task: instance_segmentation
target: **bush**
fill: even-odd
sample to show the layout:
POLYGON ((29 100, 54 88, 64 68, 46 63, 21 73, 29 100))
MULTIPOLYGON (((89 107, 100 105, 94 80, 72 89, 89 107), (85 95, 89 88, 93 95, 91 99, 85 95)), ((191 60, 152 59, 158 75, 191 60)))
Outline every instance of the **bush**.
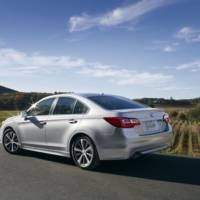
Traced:
POLYGON ((185 113, 180 113, 178 117, 179 120, 186 121, 187 119, 187 117, 185 113))
POLYGON ((198 106, 192 109, 188 112, 188 115, 191 120, 200 120, 200 106, 198 106))
POLYGON ((176 118, 178 116, 178 112, 176 111, 172 111, 170 114, 170 115, 172 118, 176 118))

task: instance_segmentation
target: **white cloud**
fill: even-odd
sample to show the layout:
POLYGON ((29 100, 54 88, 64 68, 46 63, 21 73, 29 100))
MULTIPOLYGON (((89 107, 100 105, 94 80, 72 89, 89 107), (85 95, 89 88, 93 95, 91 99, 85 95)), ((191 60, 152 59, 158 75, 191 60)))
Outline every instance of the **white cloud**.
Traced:
POLYGON ((190 43, 195 42, 200 42, 200 30, 197 30, 191 27, 184 27, 180 29, 175 35, 175 36, 177 39, 181 39, 185 41, 186 42, 190 43))
POLYGON ((86 14, 83 14, 79 16, 74 16, 70 17, 69 22, 69 31, 71 32, 78 31, 82 31, 96 26, 109 27, 119 25, 128 22, 133 21, 146 14, 162 6, 163 6, 170 2, 166 0, 140 0, 139 2, 129 5, 125 7, 119 7, 109 12, 96 16, 90 16, 86 14))
POLYGON ((175 50, 174 46, 169 45, 165 45, 167 46, 164 46, 162 50, 165 52, 171 52, 175 51, 175 50))
POLYGON ((185 91, 193 89, 194 88, 188 87, 184 87, 180 86, 182 87, 176 86, 167 86, 165 87, 160 87, 156 88, 157 90, 164 91, 184 91, 185 93, 185 91))
POLYGON ((85 65, 86 64, 84 60, 82 59, 74 58, 67 56, 48 56, 37 54, 33 54, 29 55, 23 52, 18 51, 14 49, 11 49, 4 48, 0 49, 0 75, 9 75, 11 71, 12 73, 21 75, 24 74, 33 74, 37 72, 50 72, 54 71, 54 72, 62 69, 66 69, 80 67, 85 65))
POLYGON ((85 68, 79 71, 78 73, 90 76, 90 77, 105 78, 106 78, 112 82, 117 84, 120 85, 136 85, 149 86, 166 83, 167 82, 173 79, 173 75, 166 75, 159 73, 142 72, 138 72, 133 70, 129 70, 124 68, 119 68, 111 66, 102 66, 98 65, 91 68, 85 68))
POLYGON ((90 67, 84 68, 78 73, 83 74, 89 75, 93 77, 106 78, 108 77, 112 78, 116 77, 117 78, 130 78, 132 73, 134 73, 134 71, 125 69, 123 68, 117 68, 112 66, 108 66, 99 64, 94 64, 93 67, 90 67))
POLYGON ((153 41, 151 46, 145 49, 152 50, 157 50, 162 51, 168 53, 170 53, 176 51, 178 46, 179 46, 179 43, 174 41, 160 40, 155 40, 153 41))
POLYGON ((3 76, 9 77, 14 76, 24 76, 41 74, 43 75, 59 73, 63 73, 67 70, 71 70, 70 73, 75 73, 80 74, 86 76, 100 78, 114 83, 120 85, 133 85, 150 86, 165 83, 172 80, 174 76, 158 73, 152 73, 147 71, 141 72, 122 67, 117 67, 109 65, 105 65, 98 63, 87 62, 83 59, 78 58, 74 58, 67 56, 52 56, 37 54, 29 54, 12 49, 0 49, 0 77, 3 76))
POLYGON ((200 61, 195 61, 193 62, 187 63, 180 65, 176 66, 176 69, 179 70, 189 70, 193 72, 195 72, 200 71, 200 61))

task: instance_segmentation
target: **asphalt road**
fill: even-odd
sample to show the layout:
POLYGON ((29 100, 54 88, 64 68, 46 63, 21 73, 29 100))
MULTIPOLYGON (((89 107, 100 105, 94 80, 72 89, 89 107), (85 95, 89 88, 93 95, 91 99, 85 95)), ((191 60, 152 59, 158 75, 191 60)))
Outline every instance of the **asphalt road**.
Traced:
POLYGON ((18 200, 75 200, 101 200, 105 199, 114 200, 141 200, 146 199, 151 200, 186 200, 200 199, 200 159, 192 159, 183 157, 167 156, 156 154, 134 161, 114 161, 104 162, 97 171, 85 171, 75 167, 70 159, 25 151, 20 155, 11 155, 5 152, 1 145, 0 152, 0 200, 9 200, 13 199, 18 200))

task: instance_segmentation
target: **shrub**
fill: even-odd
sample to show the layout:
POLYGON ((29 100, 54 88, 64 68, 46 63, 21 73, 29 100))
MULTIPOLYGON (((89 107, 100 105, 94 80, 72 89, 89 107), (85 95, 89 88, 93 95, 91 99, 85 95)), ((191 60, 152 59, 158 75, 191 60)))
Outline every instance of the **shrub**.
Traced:
POLYGON ((180 113, 178 117, 179 120, 186 121, 187 119, 187 117, 185 113, 180 113))
POLYGON ((200 106, 198 106, 188 111, 188 117, 192 120, 200 120, 200 106))
POLYGON ((178 112, 176 111, 172 111, 170 114, 170 115, 172 118, 176 118, 178 116, 178 112))

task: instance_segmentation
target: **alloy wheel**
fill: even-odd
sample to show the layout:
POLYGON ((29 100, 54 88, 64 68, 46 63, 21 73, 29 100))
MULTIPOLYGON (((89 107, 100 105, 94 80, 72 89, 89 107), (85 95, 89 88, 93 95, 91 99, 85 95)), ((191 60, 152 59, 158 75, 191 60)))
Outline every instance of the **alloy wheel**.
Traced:
POLYGON ((16 134, 12 129, 9 129, 5 131, 3 138, 3 143, 5 150, 9 152, 10 153, 16 153, 18 152, 20 148, 20 144, 18 138, 16 134))
POLYGON ((89 167, 93 161, 94 155, 94 149, 92 143, 88 140, 90 139, 84 138, 80 138, 76 140, 73 146, 72 153, 73 153, 73 157, 75 161, 80 167, 85 168, 89 167))

